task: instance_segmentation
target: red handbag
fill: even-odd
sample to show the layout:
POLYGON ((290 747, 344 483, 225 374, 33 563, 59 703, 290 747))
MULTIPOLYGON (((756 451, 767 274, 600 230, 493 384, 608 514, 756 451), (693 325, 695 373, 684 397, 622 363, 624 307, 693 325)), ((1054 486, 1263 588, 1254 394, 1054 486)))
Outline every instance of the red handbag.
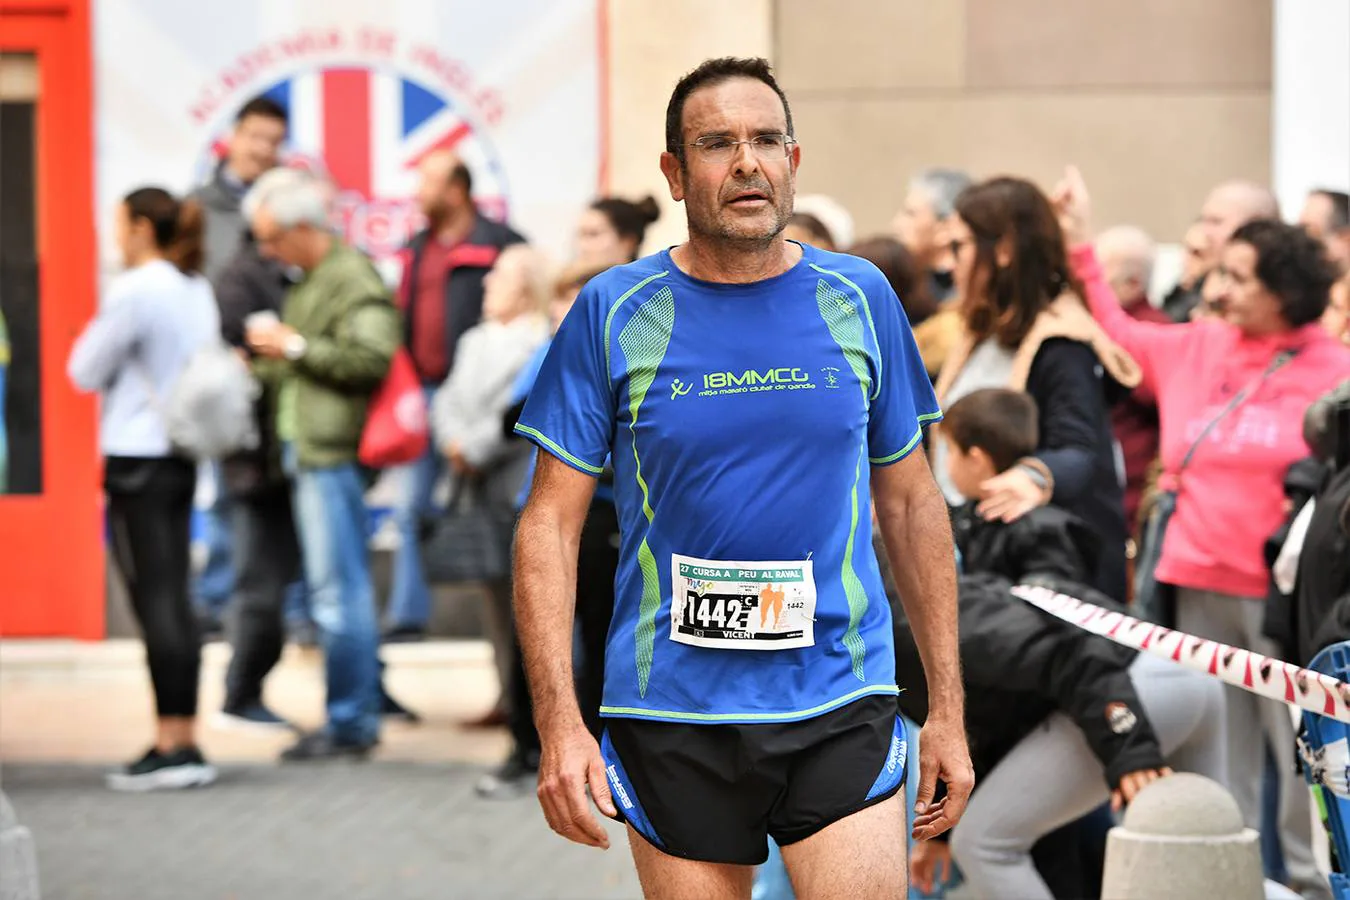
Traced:
POLYGON ((424 454, 429 442, 428 414, 422 388, 411 359, 405 348, 399 347, 394 356, 386 378, 372 396, 358 450, 359 461, 365 466, 378 469, 412 462, 424 454))

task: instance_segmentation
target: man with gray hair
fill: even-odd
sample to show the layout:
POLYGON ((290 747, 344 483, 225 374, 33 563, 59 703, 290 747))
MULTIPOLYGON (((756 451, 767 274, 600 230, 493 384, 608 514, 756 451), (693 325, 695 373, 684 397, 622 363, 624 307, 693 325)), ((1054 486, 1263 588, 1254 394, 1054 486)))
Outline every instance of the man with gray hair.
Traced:
MULTIPOLYGON (((1149 235, 1137 227, 1122 225, 1104 231, 1095 240, 1095 249, 1104 274, 1124 309, 1136 320, 1171 324, 1169 316, 1149 302, 1148 288, 1151 281, 1156 252, 1154 243, 1149 235)), ((1160 429, 1155 395, 1142 385, 1112 407, 1112 427, 1121 451, 1125 474, 1124 502, 1127 528, 1130 534, 1138 534, 1138 514, 1149 468, 1158 455, 1160 429)))
POLYGON ((294 512, 314 616, 325 652, 327 724, 282 753, 282 760, 300 761, 340 757, 365 757, 379 738, 379 694, 378 629, 366 541, 364 483, 356 458, 371 395, 384 379, 401 340, 400 318, 378 273, 363 254, 342 242, 329 228, 330 187, 318 178, 293 170, 275 170, 260 178, 243 203, 261 254, 304 273, 286 297, 282 321, 251 319, 246 330, 247 345, 256 356, 255 373, 277 390, 275 429, 293 485, 294 512))
POLYGON ((902 207, 892 222, 893 231, 913 256, 920 269, 929 275, 933 297, 941 301, 948 299, 952 292, 951 259, 944 226, 954 213, 956 197, 973 182, 969 175, 959 170, 942 168, 932 168, 921 171, 911 181, 902 207))
MULTIPOLYGON (((1205 268, 1207 273, 1216 267, 1223 247, 1238 228, 1255 219, 1279 219, 1278 202, 1268 187, 1248 180, 1233 179, 1220 183, 1209 192, 1201 208, 1198 224, 1205 240, 1205 268)), ((1202 298, 1206 275, 1188 292, 1174 292, 1170 294, 1164 309, 1174 322, 1190 321, 1192 311, 1202 298)))

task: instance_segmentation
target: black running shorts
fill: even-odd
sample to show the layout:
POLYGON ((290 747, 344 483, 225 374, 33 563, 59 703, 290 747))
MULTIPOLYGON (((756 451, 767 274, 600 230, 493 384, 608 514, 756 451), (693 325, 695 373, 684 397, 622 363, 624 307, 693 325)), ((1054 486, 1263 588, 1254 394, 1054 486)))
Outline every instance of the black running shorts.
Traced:
POLYGON ((894 795, 904 784, 907 750, 906 733, 893 695, 868 696, 820 716, 796 722, 764 724, 698 724, 607 717, 601 747, 617 815, 661 851, 675 856, 706 862, 755 865, 766 862, 769 835, 781 846, 802 840, 831 824, 894 795))

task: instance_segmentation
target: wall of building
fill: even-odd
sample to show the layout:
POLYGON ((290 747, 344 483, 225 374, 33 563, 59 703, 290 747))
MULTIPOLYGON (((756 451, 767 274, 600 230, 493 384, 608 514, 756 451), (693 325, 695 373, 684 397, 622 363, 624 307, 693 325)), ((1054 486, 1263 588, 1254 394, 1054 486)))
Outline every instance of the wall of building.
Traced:
POLYGON ((659 3, 608 0, 610 47, 610 109, 609 126, 610 192, 636 200, 650 193, 663 203, 663 217, 649 233, 647 250, 682 242, 686 233, 683 208, 672 201, 658 164, 664 145, 664 115, 671 90, 680 77, 706 58, 726 55, 772 56, 772 0, 675 0, 659 3))
MULTIPOLYGON (((791 100, 803 154, 799 191, 833 195, 853 212, 860 235, 885 229, 901 203, 908 177, 926 165, 955 165, 981 176, 1013 171, 1050 185, 1067 162, 1079 163, 1093 188, 1100 225, 1132 221, 1165 240, 1177 240, 1210 186, 1223 177, 1271 178, 1272 0, 1141 0, 1108 4, 1055 0, 681 0, 658 5, 611 0, 612 187, 618 193, 655 191, 668 200, 657 166, 664 103, 677 76, 710 54, 770 54, 791 100)), ((668 216, 651 243, 678 240, 684 226, 668 216)))

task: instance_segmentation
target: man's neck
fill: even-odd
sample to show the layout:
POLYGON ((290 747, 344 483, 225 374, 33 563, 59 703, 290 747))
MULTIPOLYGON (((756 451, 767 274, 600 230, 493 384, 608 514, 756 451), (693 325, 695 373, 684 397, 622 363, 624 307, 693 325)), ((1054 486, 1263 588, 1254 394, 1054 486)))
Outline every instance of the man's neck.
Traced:
POLYGON ((690 239, 672 251, 672 259, 686 274, 701 280, 718 283, 753 283, 777 276, 791 269, 802 257, 802 250, 798 245, 787 241, 780 235, 767 242, 714 241, 692 233, 690 239))
POLYGON ((446 243, 458 243, 467 238, 472 231, 477 218, 476 212, 470 205, 464 208, 448 211, 443 219, 430 224, 432 234, 439 240, 446 243))

